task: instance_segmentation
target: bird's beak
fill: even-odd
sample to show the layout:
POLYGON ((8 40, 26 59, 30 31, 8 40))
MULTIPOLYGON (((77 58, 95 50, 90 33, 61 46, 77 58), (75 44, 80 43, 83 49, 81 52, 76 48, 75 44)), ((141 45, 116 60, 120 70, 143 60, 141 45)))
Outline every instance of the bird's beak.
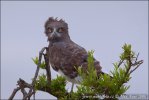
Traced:
POLYGON ((56 29, 54 27, 54 29, 50 36, 52 38, 56 36, 56 29))

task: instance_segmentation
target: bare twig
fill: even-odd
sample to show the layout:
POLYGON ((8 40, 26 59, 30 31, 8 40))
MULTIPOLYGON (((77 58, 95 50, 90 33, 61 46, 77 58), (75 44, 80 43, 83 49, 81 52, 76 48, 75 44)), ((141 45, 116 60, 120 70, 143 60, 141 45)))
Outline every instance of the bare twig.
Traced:
POLYGON ((120 66, 124 61, 125 60, 120 60, 118 65, 118 69, 120 66))
POLYGON ((36 81, 39 71, 40 67, 39 67, 41 64, 42 56, 45 49, 47 49, 47 47, 46 47, 42 48, 42 49, 39 53, 39 59, 37 67, 34 78, 33 79, 31 84, 29 84, 22 79, 20 79, 16 82, 19 84, 16 84, 20 87, 15 88, 9 98, 9 100, 12 100, 18 91, 21 90, 21 91, 23 95, 23 100, 27 100, 28 99, 29 100, 32 95, 35 94, 35 87, 34 89, 36 81), (29 92, 27 93, 25 89, 25 88, 29 88, 29 92))
POLYGON ((135 62, 137 62, 139 54, 139 52, 136 57, 135 62))
POLYGON ((27 94, 27 93, 24 88, 25 87, 21 88, 21 91, 23 95, 23 99, 27 94))
POLYGON ((48 48, 46 48, 46 54, 44 54, 44 58, 46 67, 45 67, 47 75, 47 79, 48 83, 51 83, 51 72, 50 68, 49 61, 48 48))
POLYGON ((139 60, 141 61, 138 61, 136 65, 138 65, 132 70, 131 70, 129 74, 130 74, 138 68, 143 62, 143 60, 139 60))
POLYGON ((131 66, 137 66, 128 73, 130 74, 138 68, 143 62, 143 60, 137 61, 139 56, 139 52, 136 57, 134 58, 136 58, 134 62, 135 63, 131 63, 131 66))
POLYGON ((43 53, 46 48, 45 46, 43 49, 42 47, 42 49, 39 53, 39 59, 37 67, 34 78, 33 78, 32 82, 32 86, 33 88, 30 88, 29 93, 22 99, 26 99, 31 97, 33 93, 34 95, 35 91, 34 88, 37 77, 39 72, 40 67, 39 67, 41 64, 42 57, 43 53))
POLYGON ((46 48, 45 46, 43 49, 42 47, 42 49, 39 53, 39 59, 37 67, 34 78, 33 79, 32 84, 34 87, 35 83, 35 82, 37 78, 39 70, 40 67, 39 67, 41 64, 42 57, 43 53, 46 48))
POLYGON ((17 81, 17 85, 20 86, 15 89, 14 90, 12 94, 11 95, 8 100, 12 100, 17 92, 18 92, 20 89, 23 94, 24 97, 27 93, 25 90, 25 88, 31 88, 33 87, 22 79, 20 79, 17 81))
POLYGON ((8 99, 8 100, 12 100, 16 94, 16 93, 22 88, 18 87, 14 89, 11 95, 8 99))

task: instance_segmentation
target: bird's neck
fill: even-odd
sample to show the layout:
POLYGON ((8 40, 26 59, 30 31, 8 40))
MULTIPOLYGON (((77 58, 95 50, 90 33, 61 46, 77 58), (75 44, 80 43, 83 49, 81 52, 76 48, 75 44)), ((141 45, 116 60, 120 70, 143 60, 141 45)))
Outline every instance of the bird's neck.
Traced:
POLYGON ((71 41, 70 37, 66 38, 58 38, 50 40, 47 40, 51 43, 63 42, 67 42, 71 41))

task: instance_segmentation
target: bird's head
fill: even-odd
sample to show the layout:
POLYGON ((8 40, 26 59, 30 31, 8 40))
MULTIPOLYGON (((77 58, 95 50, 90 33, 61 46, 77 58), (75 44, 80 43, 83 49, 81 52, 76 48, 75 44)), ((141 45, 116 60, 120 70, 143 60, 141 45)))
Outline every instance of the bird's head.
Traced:
POLYGON ((45 26, 45 33, 48 38, 49 41, 56 41, 65 40, 70 38, 68 32, 68 25, 65 21, 61 19, 59 21, 56 17, 55 19, 52 17, 51 17, 46 21, 45 26))

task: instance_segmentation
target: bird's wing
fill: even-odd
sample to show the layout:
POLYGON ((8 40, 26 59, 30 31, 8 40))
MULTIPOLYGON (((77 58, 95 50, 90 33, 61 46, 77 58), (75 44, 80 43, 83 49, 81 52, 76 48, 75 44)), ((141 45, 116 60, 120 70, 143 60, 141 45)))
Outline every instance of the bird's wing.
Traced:
MULTIPOLYGON (((77 68, 81 65, 84 70, 87 69, 87 59, 88 55, 85 49, 82 47, 78 45, 73 42, 67 42, 69 43, 65 42, 67 43, 57 43, 52 45, 54 46, 49 49, 51 49, 51 53, 50 57, 51 61, 50 61, 54 67, 58 72, 59 68, 65 75, 71 77, 69 78, 73 78, 77 76, 78 75, 77 70, 77 68)), ((96 70, 100 72, 101 70, 101 68, 98 61, 94 60, 96 61, 94 62, 96 70)))

